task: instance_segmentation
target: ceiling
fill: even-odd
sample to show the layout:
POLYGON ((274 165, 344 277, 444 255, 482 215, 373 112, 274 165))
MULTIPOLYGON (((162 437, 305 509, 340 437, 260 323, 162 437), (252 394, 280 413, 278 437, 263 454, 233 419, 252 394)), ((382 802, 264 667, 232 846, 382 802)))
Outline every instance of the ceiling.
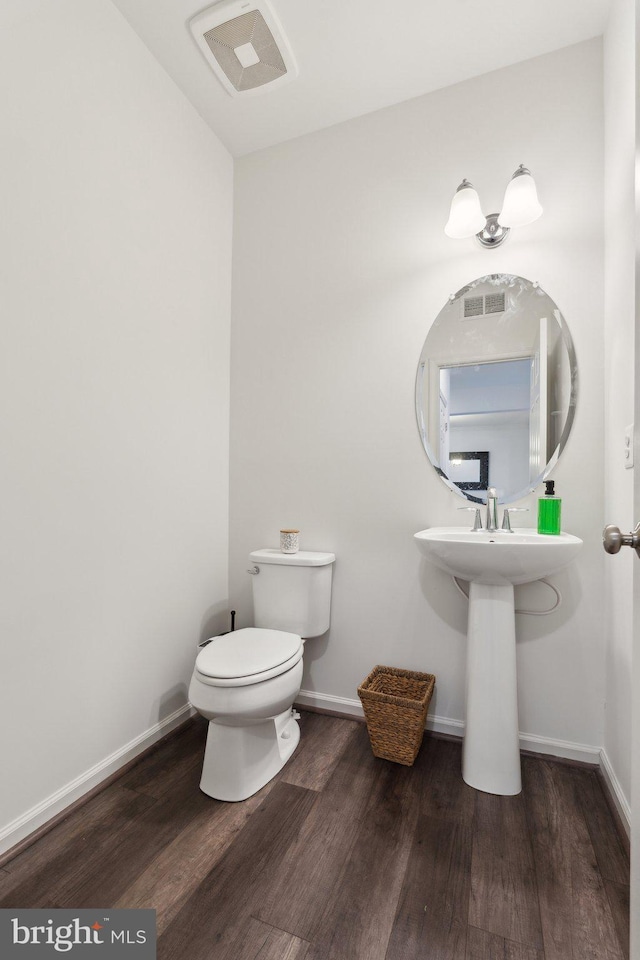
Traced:
POLYGON ((137 33, 232 154, 239 156, 602 34, 611 0, 359 0, 270 0, 298 63, 299 75, 293 82, 246 97, 231 97, 221 85, 192 38, 188 23, 192 16, 212 5, 201 0, 112 0, 137 33))

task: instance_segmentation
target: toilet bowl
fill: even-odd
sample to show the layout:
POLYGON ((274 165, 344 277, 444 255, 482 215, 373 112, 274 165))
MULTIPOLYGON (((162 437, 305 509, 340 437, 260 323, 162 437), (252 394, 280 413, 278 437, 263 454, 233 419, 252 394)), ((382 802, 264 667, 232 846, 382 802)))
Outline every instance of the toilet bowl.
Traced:
POLYGON ((255 625, 212 638, 197 656, 189 690, 189 699, 197 711, 209 720, 209 725, 200 788, 209 796, 224 801, 241 801, 255 793, 278 773, 293 753, 301 736, 293 705, 302 684, 304 640, 321 635, 329 629, 333 554, 301 551, 293 555, 265 547, 250 554, 255 625))
POLYGON ((204 792, 215 799, 240 802, 255 793, 275 775, 289 759, 300 739, 300 731, 292 705, 300 689, 302 678, 303 640, 297 635, 281 631, 256 628, 247 628, 213 639, 198 655, 189 690, 189 699, 197 711, 210 721, 200 786, 204 792))

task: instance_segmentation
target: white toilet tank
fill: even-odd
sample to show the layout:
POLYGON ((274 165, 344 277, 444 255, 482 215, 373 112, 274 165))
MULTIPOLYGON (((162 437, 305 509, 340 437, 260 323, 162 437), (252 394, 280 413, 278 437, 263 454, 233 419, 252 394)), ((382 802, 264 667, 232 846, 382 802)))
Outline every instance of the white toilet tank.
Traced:
POLYGON ((285 554, 277 549, 262 549, 250 553, 250 561, 258 571, 252 578, 254 609, 254 623, 256 627, 276 629, 296 634, 304 638, 316 637, 326 632, 330 624, 332 565, 335 560, 334 553, 303 551, 293 554, 285 554))

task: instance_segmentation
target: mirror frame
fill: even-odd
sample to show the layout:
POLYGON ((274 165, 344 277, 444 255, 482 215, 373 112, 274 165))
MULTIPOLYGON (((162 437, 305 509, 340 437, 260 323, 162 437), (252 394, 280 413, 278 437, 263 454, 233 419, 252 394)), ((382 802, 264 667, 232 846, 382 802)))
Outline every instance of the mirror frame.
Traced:
MULTIPOLYGON (((486 274, 465 285, 449 298, 430 326, 419 358, 415 386, 415 405, 418 430, 424 450, 431 464, 446 486, 462 499, 476 503, 486 503, 487 497, 474 495, 472 490, 485 489, 478 484, 465 484, 466 490, 447 477, 429 441, 425 421, 424 370, 429 358, 427 347, 430 332, 442 313, 456 301, 470 292, 477 284, 486 282, 514 284, 521 283, 544 294, 554 306, 553 314, 560 330, 562 341, 566 350, 570 371, 570 386, 568 406, 560 438, 541 473, 523 488, 517 491, 507 491, 499 496, 499 503, 512 503, 532 493, 550 474, 566 446, 574 422, 578 392, 578 369, 576 353, 571 335, 564 316, 555 302, 537 283, 515 274, 486 274)), ((492 362, 491 357, 478 358, 478 363, 492 362)))

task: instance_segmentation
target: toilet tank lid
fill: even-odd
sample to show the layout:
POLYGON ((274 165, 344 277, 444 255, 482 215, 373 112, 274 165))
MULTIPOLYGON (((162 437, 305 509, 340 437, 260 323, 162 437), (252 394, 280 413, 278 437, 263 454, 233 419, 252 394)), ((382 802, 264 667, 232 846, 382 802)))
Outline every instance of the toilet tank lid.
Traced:
POLYGON ((335 561, 335 554, 326 552, 300 551, 294 554, 288 554, 282 553, 278 548, 265 548, 254 551, 250 553, 250 560, 255 563, 266 563, 287 565, 308 566, 320 566, 330 564, 335 561))

